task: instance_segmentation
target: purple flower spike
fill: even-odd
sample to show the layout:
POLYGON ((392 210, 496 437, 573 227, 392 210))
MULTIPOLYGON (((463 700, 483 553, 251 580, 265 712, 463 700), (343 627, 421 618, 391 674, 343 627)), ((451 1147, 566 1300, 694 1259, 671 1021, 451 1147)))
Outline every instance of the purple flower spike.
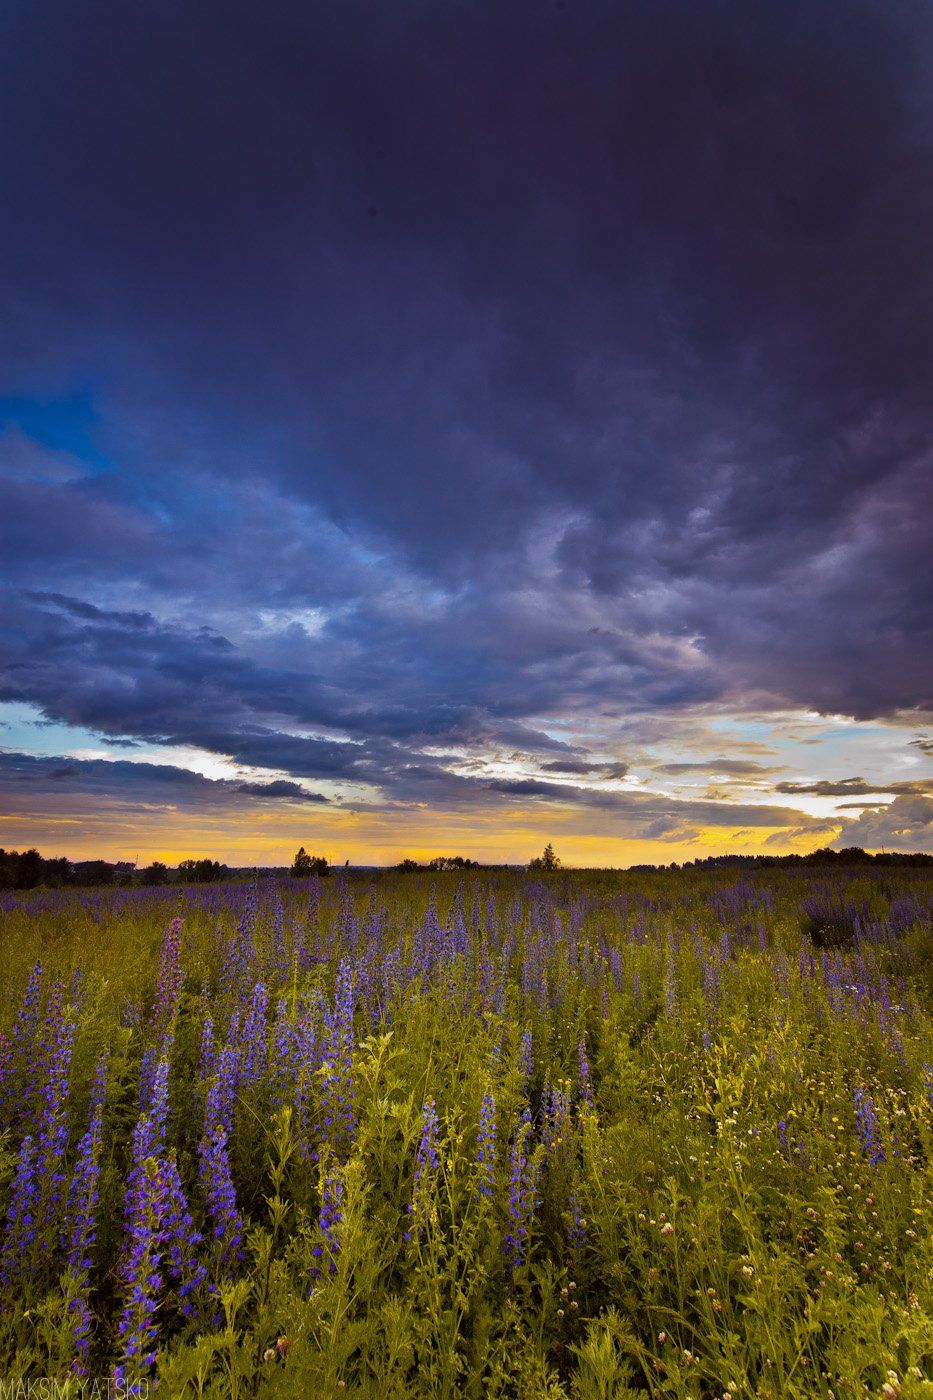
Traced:
POLYGON ((590 1112, 595 1112, 595 1103, 592 1086, 590 1067, 586 1049, 585 1041, 581 1038, 578 1047, 578 1062, 579 1100, 581 1105, 590 1112))
POLYGON ((520 1123, 510 1154, 510 1184, 508 1229, 504 1241, 506 1258, 512 1272, 526 1261, 530 1235, 530 1226, 538 1203, 537 1190, 540 1167, 539 1159, 528 1150, 531 1136, 531 1123, 524 1118, 520 1123))
POLYGON ((885 1162, 885 1153, 881 1140, 877 1116, 872 1099, 859 1087, 854 1090, 854 1102, 858 1135, 863 1151, 873 1167, 885 1162))
POLYGON ((438 1142, 438 1120, 434 1098, 430 1097, 425 1100, 422 1110, 422 1132, 416 1156, 412 1200, 408 1208, 413 1228, 406 1233, 406 1239, 410 1239, 413 1232, 420 1234, 426 1220, 434 1217, 434 1208, 432 1188, 434 1175, 439 1165, 438 1142))
MULTIPOLYGON (((339 1227, 342 1221, 343 1179, 338 1171, 332 1171, 325 1176, 322 1188, 322 1201, 319 1216, 319 1225, 322 1241, 314 1246, 313 1253, 316 1260, 320 1261, 326 1256, 328 1263, 328 1271, 332 1276, 336 1271, 336 1257, 339 1247, 339 1227)), ((320 1276, 321 1270, 320 1264, 316 1264, 312 1271, 315 1278, 320 1276)))
POLYGON ((225 1129, 218 1125, 210 1136, 203 1139, 199 1148, 201 1185, 207 1201, 209 1215, 212 1221, 214 1238, 218 1242, 221 1268, 228 1273, 232 1272, 233 1262, 241 1257, 241 1242, 245 1226, 237 1208, 236 1194, 231 1175, 227 1147, 227 1135, 225 1129))
POLYGON ((34 1143, 31 1136, 26 1136, 21 1145, 12 1190, 11 1201, 8 1211, 3 1251, 0 1257, 0 1284, 6 1286, 19 1276, 32 1252, 36 1230, 36 1215, 39 1199, 38 1181, 35 1170, 34 1143))
POLYGON ((494 1096, 488 1090, 484 1095, 481 1108, 477 1150, 477 1161, 479 1182, 478 1186, 479 1194, 487 1199, 493 1197, 496 1159, 496 1125, 494 1096))

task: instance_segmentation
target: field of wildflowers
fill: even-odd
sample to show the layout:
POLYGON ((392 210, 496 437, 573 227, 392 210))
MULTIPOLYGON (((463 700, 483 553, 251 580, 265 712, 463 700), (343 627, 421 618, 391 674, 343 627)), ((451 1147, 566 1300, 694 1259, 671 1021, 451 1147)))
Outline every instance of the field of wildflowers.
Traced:
POLYGON ((893 868, 882 871, 720 871, 415 874, 151 890, 66 891, 2 897, 0 908, 0 1382, 56 1377, 59 1395, 88 1393, 91 1381, 172 1396, 696 1397, 933 1396, 933 945, 930 874, 893 868))

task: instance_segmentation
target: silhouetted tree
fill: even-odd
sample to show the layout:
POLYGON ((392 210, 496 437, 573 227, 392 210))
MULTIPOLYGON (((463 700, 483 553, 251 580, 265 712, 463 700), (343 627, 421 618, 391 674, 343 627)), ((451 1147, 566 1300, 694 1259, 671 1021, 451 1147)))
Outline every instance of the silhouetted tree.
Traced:
POLYGON ((229 870, 227 866, 206 858, 201 860, 187 859, 181 862, 178 867, 178 876, 181 881, 196 883, 209 883, 223 880, 229 876, 229 870))
POLYGON ((322 856, 310 856, 302 846, 296 854, 293 864, 289 872, 293 878, 308 878, 315 875, 320 876, 326 876, 330 874, 330 867, 326 858, 322 856))
POLYGON ((114 883, 115 865, 101 860, 93 860, 75 863, 74 874, 75 883, 79 885, 98 886, 109 886, 114 883))
POLYGON ((528 867, 529 871, 538 871, 551 872, 561 867, 561 862, 554 852, 552 844, 549 842, 546 846, 542 856, 533 858, 528 867))
POLYGON ((444 856, 433 857, 428 864, 428 870, 437 872, 479 868, 478 862, 459 856, 448 857, 444 856))

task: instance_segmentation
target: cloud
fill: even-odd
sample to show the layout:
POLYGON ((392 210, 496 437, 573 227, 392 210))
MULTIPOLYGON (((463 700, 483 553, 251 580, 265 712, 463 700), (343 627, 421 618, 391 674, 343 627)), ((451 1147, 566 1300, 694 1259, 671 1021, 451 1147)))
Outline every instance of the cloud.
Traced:
POLYGON ((540 764, 540 771, 579 776, 594 776, 602 779, 619 780, 625 777, 630 768, 627 763, 614 761, 606 762, 581 759, 566 758, 546 761, 540 764))
POLYGON ((775 784, 775 791, 786 795, 811 795, 825 797, 848 797, 857 795, 930 793, 933 789, 933 780, 899 780, 875 783, 867 782, 859 777, 837 780, 820 780, 809 783, 786 781, 775 784))
POLYGON ((639 839, 689 843, 698 838, 700 832, 687 826, 676 815, 669 813, 657 817, 649 822, 635 834, 639 839))
POLYGON ((209 779, 189 769, 166 764, 118 760, 42 758, 0 748, 0 791, 10 802, 34 812, 53 809, 63 795, 135 805, 178 803, 190 809, 237 806, 241 796, 271 801, 327 802, 327 796, 306 790, 294 782, 282 781, 241 783, 225 779, 209 779))
POLYGON ((885 808, 867 810, 847 827, 833 844, 838 848, 857 846, 870 850, 907 851, 925 851, 933 853, 933 797, 916 795, 897 797, 885 808))
MULTIPOLYGON (((0 288, 9 328, 0 351, 0 553, 3 565, 0 695, 119 742, 192 747, 288 778, 334 781, 364 802, 551 803, 602 814, 639 808, 608 805, 560 778, 617 782, 637 760, 625 724, 802 709, 919 724, 931 699, 930 422, 933 322, 915 311, 930 299, 933 20, 917 5, 768 0, 737 27, 730 11, 674 0, 664 7, 441 6, 433 13, 359 0, 321 10, 282 0, 257 25, 244 10, 184 12, 102 2, 92 12, 39 0, 10 24, 0 56, 0 157, 11 218, 0 227, 0 288), (531 772, 484 781, 479 765, 519 749, 531 772)), ((707 759, 719 736, 637 772, 757 779, 780 771, 742 758, 707 759)), ((863 791, 818 775, 775 789, 789 797, 863 791)))
POLYGON ((259 782, 249 783, 242 783, 237 786, 237 792, 253 796, 271 798, 287 798, 318 803, 330 801, 324 794, 311 792, 303 788, 299 784, 285 780, 276 780, 266 783, 259 782))
POLYGON ((86 473, 86 466, 72 453, 51 451, 15 425, 7 426, 0 425, 0 475, 14 481, 23 481, 59 485, 81 479, 86 473))
POLYGON ((780 771, 777 767, 763 765, 750 760, 710 759, 701 761, 677 762, 654 765, 657 771, 672 775, 690 774, 691 772, 755 777, 780 771))
MULTIPOLYGON (((586 833, 627 840, 693 841, 701 829, 731 831, 737 824, 758 832, 774 827, 821 831, 823 824, 789 809, 764 805, 682 800, 636 791, 615 792, 568 784, 487 780, 459 775, 427 763, 402 770, 375 800, 346 802, 340 809, 364 818, 367 813, 412 813, 426 806, 440 819, 464 815, 472 819, 513 821, 516 802, 520 802, 526 820, 534 823, 536 812, 568 833, 586 833)), ((269 807, 313 803, 338 811, 337 805, 289 780, 251 781, 206 778, 184 767, 123 760, 44 758, 0 749, 0 797, 8 812, 20 818, 57 818, 77 807, 91 813, 134 811, 173 811, 178 817, 237 812, 245 800, 269 807)))
MULTIPOLYGON (((765 846, 775 845, 782 846, 792 844, 801 840, 811 841, 826 836, 834 836, 839 832, 840 820, 827 819, 822 821, 817 820, 770 834, 764 841, 765 846)), ((844 844, 849 845, 853 844, 846 835, 844 844)))

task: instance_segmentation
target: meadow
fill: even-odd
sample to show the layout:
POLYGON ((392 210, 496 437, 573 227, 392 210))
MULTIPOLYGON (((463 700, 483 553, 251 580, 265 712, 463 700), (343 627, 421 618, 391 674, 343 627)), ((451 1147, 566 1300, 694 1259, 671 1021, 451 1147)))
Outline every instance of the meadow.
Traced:
POLYGON ((740 870, 395 874, 150 890, 50 891, 0 897, 0 1395, 146 1394, 230 1397, 694 1397, 933 1397, 933 879, 925 870, 740 870))

